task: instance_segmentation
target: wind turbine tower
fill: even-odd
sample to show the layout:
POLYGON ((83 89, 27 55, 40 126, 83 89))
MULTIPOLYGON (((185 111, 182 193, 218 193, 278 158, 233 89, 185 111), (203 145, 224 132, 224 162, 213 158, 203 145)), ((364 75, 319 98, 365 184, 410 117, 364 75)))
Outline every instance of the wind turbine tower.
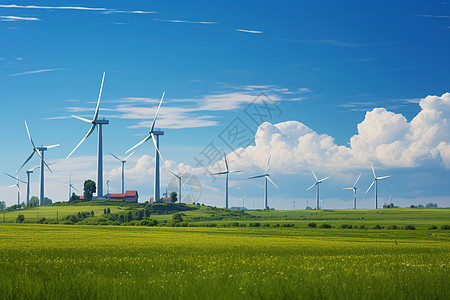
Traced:
POLYGON ((27 182, 20 180, 17 176, 13 176, 9 174, 5 173, 7 176, 11 177, 11 178, 16 180, 16 184, 9 186, 9 188, 14 187, 16 187, 17 191, 18 195, 17 193, 18 200, 17 204, 19 207, 20 203, 20 198, 21 194, 20 189, 20 182, 25 183, 27 182))
POLYGON ((228 203, 229 203, 228 199, 228 195, 229 177, 229 173, 234 173, 243 172, 240 170, 236 170, 230 171, 228 165, 227 159, 224 151, 223 150, 224 159, 226 170, 226 171, 215 173, 210 175, 221 175, 225 174, 226 176, 225 193, 225 197, 226 209, 228 209, 228 203))
POLYGON ((312 169, 311 171, 316 181, 312 186, 307 189, 307 191, 316 186, 316 210, 320 210, 319 188, 319 184, 328 179, 330 177, 326 177, 320 180, 318 180, 316 175, 312 169))
POLYGON ((126 193, 125 192, 125 163, 127 162, 128 158, 132 156, 135 152, 134 150, 132 153, 128 155, 125 159, 122 160, 112 153, 110 151, 110 155, 112 156, 122 163, 122 194, 126 193))
POLYGON ((72 187, 75 191, 79 192, 79 190, 74 187, 71 181, 71 176, 70 174, 69 181, 69 199, 68 197, 69 201, 72 195, 72 187))
POLYGON ((103 197, 103 155, 102 138, 103 140, 102 126, 109 124, 109 120, 104 119, 98 120, 100 100, 102 93, 103 86, 104 82, 105 74, 104 72, 103 75, 99 94, 96 108, 93 120, 89 120, 84 118, 72 115, 72 117, 76 118, 84 122, 92 124, 92 125, 88 132, 85 136, 66 158, 67 160, 71 156, 80 145, 90 136, 98 125, 98 145, 97 168, 97 197, 103 197))
POLYGON ((269 209, 268 202, 268 194, 267 185, 267 181, 269 181, 277 188, 279 187, 269 178, 268 169, 271 157, 271 155, 270 154, 266 165, 265 174, 256 176, 250 177, 247 179, 261 178, 265 177, 265 181, 264 200, 264 209, 267 210, 269 209))
POLYGON ((373 172, 374 178, 374 179, 372 183, 367 190, 366 193, 370 190, 373 185, 375 184, 375 209, 377 209, 377 192, 378 180, 382 180, 383 179, 388 178, 391 176, 389 175, 387 176, 377 177, 372 164, 370 161, 370 164, 373 172))
POLYGON ((159 203, 160 199, 160 166, 159 159, 161 158, 164 165, 164 161, 161 154, 159 150, 159 136, 164 135, 164 131, 159 130, 155 130, 155 126, 159 110, 161 106, 162 102, 164 98, 165 93, 164 91, 162 96, 149 132, 148 136, 140 142, 125 152, 127 153, 144 143, 150 139, 152 139, 155 149, 155 176, 154 197, 154 201, 159 203))
POLYGON ((360 178, 361 174, 360 173, 354 185, 352 186, 354 187, 342 188, 345 190, 353 190, 354 194, 353 203, 353 209, 356 209, 357 197, 357 188, 356 186, 360 178))
MULTIPOLYGON (((181 195, 182 191, 182 187, 184 187, 183 181, 182 178, 185 173, 190 169, 188 167, 181 175, 177 175, 177 174, 170 170, 167 170, 171 173, 179 180, 179 194, 178 192, 179 203, 182 203, 182 197, 181 195)), ((168 195, 165 196, 168 197, 168 195)))

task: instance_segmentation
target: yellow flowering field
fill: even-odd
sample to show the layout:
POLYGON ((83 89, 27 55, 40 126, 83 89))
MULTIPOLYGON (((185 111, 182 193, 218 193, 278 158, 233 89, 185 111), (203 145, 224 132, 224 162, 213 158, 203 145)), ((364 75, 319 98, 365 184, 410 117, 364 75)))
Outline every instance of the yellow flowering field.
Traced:
POLYGON ((6 223, 0 225, 0 294, 2 299, 450 299, 450 234, 446 231, 414 231, 400 230, 396 231, 331 229, 327 230, 299 228, 229 228, 98 226, 74 226, 6 223))

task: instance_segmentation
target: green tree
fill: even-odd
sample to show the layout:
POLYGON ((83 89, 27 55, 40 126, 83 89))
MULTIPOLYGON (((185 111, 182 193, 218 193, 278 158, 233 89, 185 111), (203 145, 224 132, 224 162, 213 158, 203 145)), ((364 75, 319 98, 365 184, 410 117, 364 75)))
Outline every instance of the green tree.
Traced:
POLYGON ((80 201, 80 197, 78 196, 73 192, 72 195, 69 200, 69 203, 76 203, 80 201))
POLYGON ((181 213, 177 213, 173 215, 172 218, 173 222, 178 223, 184 222, 183 221, 183 215, 181 213))
POLYGON ((6 209, 6 202, 4 201, 0 201, 0 210, 6 209))
POLYGON ((24 215, 20 214, 17 216, 16 223, 22 223, 25 219, 24 215))
POLYGON ((129 222, 133 220, 132 213, 133 212, 129 211, 126 216, 126 222, 129 222))
POLYGON ((43 203, 40 204, 43 205, 50 205, 52 204, 52 200, 46 197, 44 197, 43 203))
POLYGON ((170 193, 171 201, 172 203, 176 203, 177 201, 177 194, 176 192, 172 192, 170 193))
POLYGON ((39 198, 35 196, 32 196, 30 200, 29 201, 29 206, 31 207, 35 207, 39 205, 39 198))
POLYGON ((110 214, 111 213, 110 208, 107 208, 107 214, 110 214))
POLYGON ((428 205, 427 203, 425 207, 428 208, 438 207, 439 206, 435 203, 428 203, 428 205))
POLYGON ((92 209, 91 214, 91 216, 94 217, 94 211, 92 209))
POLYGON ((84 182, 84 200, 87 201, 91 201, 94 193, 96 192, 96 186, 95 182, 89 179, 84 182))

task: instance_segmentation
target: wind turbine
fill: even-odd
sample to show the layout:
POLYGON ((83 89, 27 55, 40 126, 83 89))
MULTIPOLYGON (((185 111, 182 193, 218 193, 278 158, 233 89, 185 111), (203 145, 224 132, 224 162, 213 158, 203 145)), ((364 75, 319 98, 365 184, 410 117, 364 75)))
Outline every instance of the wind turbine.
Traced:
POLYGON ((271 156, 270 154, 266 165, 265 173, 262 175, 260 175, 247 178, 249 179, 260 178, 264 177, 265 179, 265 193, 264 191, 265 209, 267 210, 269 209, 268 204, 268 198, 267 183, 268 179, 277 189, 279 187, 268 177, 271 176, 267 173, 268 171, 269 164, 270 162, 271 156))
POLYGON ((71 176, 70 174, 69 181, 69 201, 72 195, 72 187, 75 191, 79 192, 79 190, 74 187, 71 181, 71 176))
POLYGON ((248 193, 245 193, 241 200, 242 200, 242 204, 244 205, 242 207, 244 210, 245 206, 245 198, 247 194, 248 193))
POLYGON ((46 146, 36 147, 33 141, 26 121, 25 120, 25 124, 29 140, 33 148, 31 155, 28 157, 19 170, 16 174, 17 175, 27 162, 31 160, 31 159, 34 155, 36 153, 40 156, 41 160, 40 171, 40 205, 45 202, 44 201, 45 194, 44 191, 44 164, 52 174, 53 174, 48 164, 45 162, 44 157, 44 152, 48 150, 49 149, 60 146, 59 144, 48 146, 46 146))
POLYGON ((357 195, 357 188, 356 186, 360 178, 361 174, 360 173, 354 185, 352 186, 354 187, 342 188, 345 190, 353 190, 354 194, 353 205, 353 209, 356 209, 357 195))
POLYGON ((18 202, 17 204, 19 207, 20 203, 20 198, 21 194, 20 189, 20 182, 25 183, 27 182, 20 180, 17 176, 13 176, 9 174, 5 173, 7 176, 11 177, 11 178, 16 180, 16 184, 9 186, 9 188, 14 187, 16 187, 18 194, 17 193, 18 197, 18 202))
POLYGON ((374 179, 372 183, 367 190, 366 193, 368 193, 368 192, 375 183, 375 209, 377 209, 377 192, 378 180, 381 180, 390 177, 390 175, 387 176, 377 177, 372 164, 370 161, 370 164, 373 172, 374 178, 374 179))
POLYGON ((87 123, 93 124, 89 130, 82 140, 78 144, 66 158, 67 160, 75 151, 92 133, 98 125, 98 146, 97 169, 97 197, 103 197, 103 153, 102 140, 103 136, 102 131, 102 126, 109 124, 109 120, 101 119, 103 120, 98 120, 99 111, 99 107, 101 98, 105 75, 104 71, 103 75, 96 108, 93 119, 89 120, 81 117, 72 115, 72 117, 76 118, 87 123))
POLYGON ((226 171, 210 174, 213 175, 226 175, 225 195, 225 201, 227 210, 228 208, 228 187, 229 177, 229 173, 234 173, 243 172, 240 170, 236 170, 230 171, 228 165, 228 164, 224 150, 223 152, 226 169, 226 171))
POLYGON ((148 136, 140 142, 125 152, 127 153, 144 143, 150 139, 152 139, 155 149, 155 176, 154 199, 155 202, 159 202, 160 198, 160 172, 159 159, 160 155, 164 165, 164 161, 161 154, 159 150, 159 136, 164 135, 164 131, 160 131, 154 130, 159 110, 161 106, 165 93, 163 92, 160 102, 150 129, 148 136))
POLYGON ((110 180, 108 180, 106 181, 107 189, 107 194, 110 194, 109 186, 110 180))
POLYGON ((288 204, 293 204, 293 209, 295 212, 295 208, 296 202, 295 197, 294 200, 288 204))
POLYGON ((124 176, 125 168, 125 164, 130 156, 132 156, 135 152, 134 150, 132 153, 128 155, 125 159, 122 160, 112 153, 110 151, 110 155, 112 156, 122 163, 122 194, 126 193, 125 192, 125 174, 124 176))
POLYGON ((320 180, 318 180, 316 175, 312 169, 311 171, 316 181, 312 186, 307 189, 307 191, 316 186, 316 210, 320 210, 319 195, 319 184, 328 179, 330 177, 326 177, 320 180))
MULTIPOLYGON (((179 180, 179 193, 178 195, 179 199, 179 203, 182 203, 181 193, 182 191, 182 185, 184 188, 184 185, 182 179, 183 175, 190 169, 188 167, 181 175, 177 175, 177 174, 170 170, 167 170, 171 173, 179 180)), ((167 195, 165 196, 168 197, 167 195)), ((167 194, 167 192, 165 193, 167 194)))

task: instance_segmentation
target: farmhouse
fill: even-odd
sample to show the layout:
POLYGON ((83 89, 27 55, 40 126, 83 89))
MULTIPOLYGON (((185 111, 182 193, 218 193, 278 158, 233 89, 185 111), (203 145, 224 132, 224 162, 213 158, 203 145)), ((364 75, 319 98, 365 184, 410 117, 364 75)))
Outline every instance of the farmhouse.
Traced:
POLYGON ((125 191, 127 192, 124 194, 106 194, 105 197, 108 200, 113 200, 125 202, 130 203, 137 203, 139 197, 137 191, 133 190, 129 191, 125 191))

